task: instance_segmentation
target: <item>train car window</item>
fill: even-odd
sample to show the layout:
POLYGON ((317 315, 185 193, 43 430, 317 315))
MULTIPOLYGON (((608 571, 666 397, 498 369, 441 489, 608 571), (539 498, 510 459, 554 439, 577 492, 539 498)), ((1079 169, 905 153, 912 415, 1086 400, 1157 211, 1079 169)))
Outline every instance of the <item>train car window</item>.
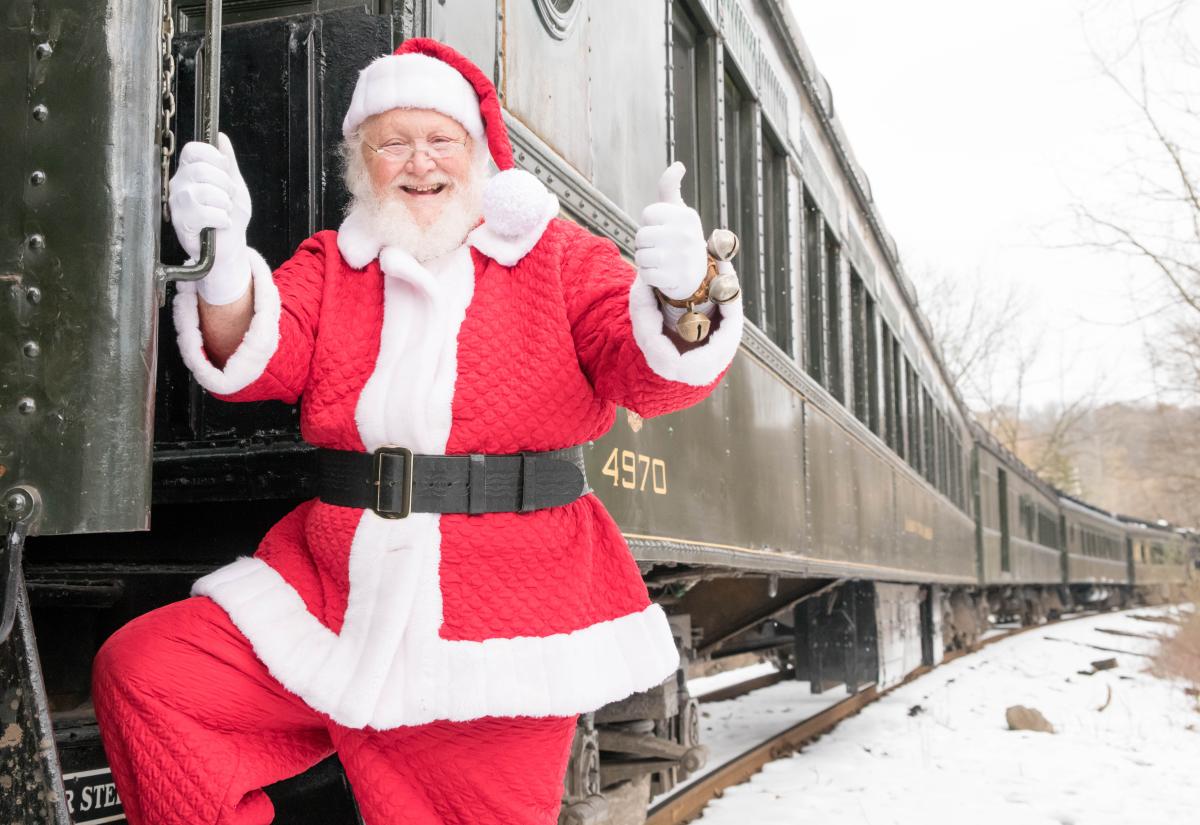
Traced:
POLYGON ((824 234, 823 227, 824 222, 819 210, 806 190, 804 194, 804 265, 805 271, 806 363, 807 371, 818 383, 825 384, 824 355, 825 332, 824 327, 824 309, 825 291, 823 281, 824 252, 823 247, 824 234))
POLYGON ((893 440, 893 446, 900 457, 907 457, 909 452, 906 446, 904 421, 905 409, 903 362, 903 357, 899 341, 889 329, 887 337, 891 345, 891 355, 892 413, 894 423, 893 440))
POLYGON ((955 466, 957 453, 951 421, 943 417, 944 436, 943 441, 946 453, 945 465, 946 471, 946 494, 956 505, 958 504, 957 481, 955 466))
POLYGON ((727 213, 727 227, 740 237, 740 249, 737 259, 737 267, 743 290, 743 299, 745 316, 762 328, 762 302, 763 288, 758 258, 757 190, 758 167, 756 147, 757 120, 754 101, 741 83, 727 70, 724 80, 724 117, 725 181, 727 213))
POLYGON ((881 433, 879 385, 880 378, 879 347, 877 317, 878 313, 876 301, 869 292, 865 292, 865 325, 867 364, 867 404, 868 414, 867 423, 870 429, 877 434, 881 433))
POLYGON ((1011 572, 1010 543, 1008 491, 1007 473, 1004 469, 998 468, 998 500, 999 508, 1001 572, 1011 572))
POLYGON ((907 459, 910 465, 917 471, 921 473, 923 456, 921 449, 921 442, 919 390, 915 371, 907 357, 904 357, 904 390, 906 405, 907 459))
POLYGON ((714 38, 706 34, 682 2, 672 4, 672 44, 673 158, 684 163, 688 171, 682 182, 683 199, 698 211, 706 228, 718 226, 720 222, 718 204, 715 72, 715 51, 714 38))
POLYGON ((856 270, 851 266, 850 273, 851 329, 851 343, 853 394, 852 403, 854 414, 875 433, 879 434, 879 370, 878 337, 876 329, 876 303, 856 270))
POLYGON ((786 153, 765 122, 761 126, 763 138, 762 180, 763 184, 763 287, 763 330, 783 351, 793 355, 792 320, 793 309, 791 280, 788 262, 788 178, 786 153))
POLYGON ((940 410, 935 410, 937 461, 937 485, 939 490, 949 497, 950 493, 948 451, 948 435, 944 417, 940 410))
POLYGON ((925 402, 927 406, 927 413, 929 421, 927 429, 930 441, 929 450, 930 466, 929 478, 931 482, 938 490, 942 490, 941 438, 940 419, 940 413, 932 404, 932 399, 928 398, 925 402))
POLYGON ((869 416, 868 407, 868 395, 866 313, 866 289, 857 272, 851 266, 850 273, 851 356, 852 360, 851 370, 853 383, 852 405, 854 414, 860 421, 867 422, 869 416))
POLYGON ((882 365, 883 399, 883 437, 888 446, 900 454, 897 441, 896 388, 894 378, 893 345, 893 338, 886 321, 881 320, 882 365))
MULTIPOLYGON (((386 0, 291 0, 224 0, 222 7, 222 17, 224 25, 265 20, 294 15, 323 12, 345 8, 362 9, 365 5, 371 13, 382 14, 386 0)), ((200 31, 204 30, 206 0, 176 3, 176 28, 177 32, 200 31)))
POLYGON ((927 390, 922 387, 921 392, 923 448, 922 468, 924 476, 932 483, 936 483, 935 445, 932 400, 927 390))
POLYGON ((1026 495, 1020 495, 1018 499, 1019 521, 1021 532, 1024 538, 1028 540, 1032 540, 1034 536, 1034 530, 1032 512, 1033 506, 1029 499, 1026 495))
POLYGON ((966 491, 964 482, 963 459, 963 451, 961 438, 956 432, 953 437, 954 451, 954 459, 953 468, 955 484, 955 500, 961 510, 967 511, 967 502, 966 491))
POLYGON ((1060 547, 1059 541, 1057 520, 1049 513, 1043 509, 1038 508, 1037 514, 1038 518, 1038 543, 1046 547, 1057 549, 1060 547))
POLYGON ((941 427, 941 442, 943 453, 942 465, 943 469, 943 483, 944 491, 949 498, 954 499, 953 452, 951 441, 951 434, 949 425, 944 414, 939 414, 939 420, 941 427))
POLYGON ((958 464, 961 505, 964 510, 968 510, 971 498, 970 494, 966 464, 966 452, 963 447, 961 439, 959 442, 959 459, 958 464))
POLYGON ((948 454, 947 467, 949 475, 948 483, 949 487, 949 496, 953 502, 961 508, 961 504, 959 494, 957 465, 959 461, 959 452, 958 443, 952 428, 952 422, 946 422, 946 441, 948 454))
POLYGON ((953 501, 957 502, 956 483, 954 468, 955 453, 950 423, 943 414, 942 420, 943 432, 943 442, 945 453, 944 463, 946 495, 953 501))
POLYGON ((841 402, 845 403, 845 393, 842 352, 842 292, 840 259, 841 261, 840 245, 830 227, 826 225, 824 230, 825 242, 826 332, 825 348, 827 360, 827 380, 825 385, 834 397, 841 402))

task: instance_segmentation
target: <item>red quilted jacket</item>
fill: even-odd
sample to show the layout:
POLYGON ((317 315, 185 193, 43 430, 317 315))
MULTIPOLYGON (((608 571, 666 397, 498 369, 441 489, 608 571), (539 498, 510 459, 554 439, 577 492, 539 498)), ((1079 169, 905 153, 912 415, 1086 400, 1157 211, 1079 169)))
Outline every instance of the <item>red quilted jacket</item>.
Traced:
MULTIPOLYGON (((557 217, 557 202, 548 195, 546 219, 526 237, 505 240, 478 227, 459 250, 422 266, 398 248, 381 248, 351 215, 339 232, 323 231, 308 239, 275 273, 254 253, 255 317, 243 343, 220 371, 203 354, 193 289, 182 286, 174 308, 183 356, 202 385, 229 401, 300 400, 302 436, 315 446, 363 451, 396 442, 424 454, 510 453, 556 449, 595 439, 610 430, 618 404, 648 417, 692 406, 710 393, 735 355, 743 322, 738 301, 723 308, 720 326, 705 345, 682 355, 661 331, 662 319, 651 292, 611 242, 557 217)), ((504 715, 566 715, 586 711, 659 683, 677 667, 677 654, 664 613, 652 604, 623 537, 598 498, 589 493, 569 505, 526 513, 414 514, 403 520, 384 520, 371 511, 306 501, 272 528, 253 558, 241 559, 197 582, 193 589, 224 607, 277 680, 344 726, 377 728, 504 715)))

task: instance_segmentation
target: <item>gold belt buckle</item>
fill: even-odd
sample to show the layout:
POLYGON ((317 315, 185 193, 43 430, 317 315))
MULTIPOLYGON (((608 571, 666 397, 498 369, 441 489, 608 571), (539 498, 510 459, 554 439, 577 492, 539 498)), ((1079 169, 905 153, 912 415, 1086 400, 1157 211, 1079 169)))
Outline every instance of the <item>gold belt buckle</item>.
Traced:
POLYGON ((385 445, 373 452, 373 464, 374 484, 377 490, 374 511, 381 517, 391 519, 399 519, 406 518, 411 512, 413 481, 413 472, 414 460, 412 451, 407 448, 395 445, 385 445), (402 489, 400 510, 385 510, 382 505, 384 483, 382 478, 383 468, 382 455, 398 455, 403 457, 404 477, 402 489))

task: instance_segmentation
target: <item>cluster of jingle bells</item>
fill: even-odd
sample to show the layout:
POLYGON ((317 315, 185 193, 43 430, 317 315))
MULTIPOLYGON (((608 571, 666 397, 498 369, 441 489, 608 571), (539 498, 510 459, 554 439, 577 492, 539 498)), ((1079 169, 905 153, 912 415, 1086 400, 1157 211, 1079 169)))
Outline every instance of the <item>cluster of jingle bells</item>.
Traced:
POLYGON ((739 251, 739 239, 735 233, 725 228, 712 231, 707 243, 708 263, 705 279, 693 295, 681 300, 670 299, 655 288, 655 293, 660 300, 674 307, 688 309, 676 322, 676 332, 686 341, 695 343, 704 340, 710 332, 711 320, 705 314, 695 311, 695 306, 710 300, 717 304, 725 304, 737 298, 740 293, 740 282, 731 267, 723 267, 729 271, 721 273, 719 265, 730 261, 739 251))

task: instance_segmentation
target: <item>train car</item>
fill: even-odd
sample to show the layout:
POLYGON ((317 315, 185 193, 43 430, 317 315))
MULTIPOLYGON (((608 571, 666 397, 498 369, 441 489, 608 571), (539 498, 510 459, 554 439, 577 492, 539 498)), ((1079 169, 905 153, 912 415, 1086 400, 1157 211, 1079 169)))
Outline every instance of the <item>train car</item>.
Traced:
POLYGON ((978 512, 976 540, 981 581, 993 614, 1018 617, 1027 622, 1035 622, 1048 613, 1060 611, 1063 607, 1059 587, 1065 583, 1064 558, 1061 539, 1059 502, 1054 490, 1039 478, 981 427, 975 426, 972 468, 978 512))
POLYGON ((1179 589, 1189 579, 1188 547, 1184 537, 1175 529, 1165 522, 1150 523, 1129 516, 1119 516, 1125 528, 1126 550, 1130 567, 1130 577, 1141 599, 1153 604, 1178 599, 1179 589))
MULTIPOLYGON (((833 107, 833 100, 783 0, 304 0, 225 0, 223 28, 206 32, 206 9, 200 1, 12 0, 11 24, 0 35, 0 91, 13 103, 0 116, 9 151, 1 158, 0 337, 0 495, 8 528, 1 591, 14 629, 0 645, 0 722, 25 732, 2 770, 13 780, 0 801, 0 821, 85 824, 122 820, 89 701, 90 660, 107 635, 133 617, 185 596, 192 580, 254 548, 268 527, 313 491, 313 450, 300 439, 296 406, 223 403, 200 390, 180 361, 168 312, 172 278, 193 276, 159 263, 184 258, 159 213, 177 147, 204 134, 206 88, 214 87, 220 125, 237 148, 255 207, 248 241, 276 266, 315 230, 338 227, 347 198, 338 163, 339 125, 359 69, 409 36, 437 36, 493 72, 518 162, 557 194, 565 216, 607 236, 631 257, 637 218, 668 161, 685 162, 684 196, 709 228, 728 226, 743 239, 738 265, 749 323, 734 365, 715 394, 699 407, 653 420, 622 410, 612 431, 585 448, 589 481, 622 529, 654 599, 670 614, 682 657, 680 672, 659 687, 582 718, 564 785, 564 823, 637 822, 651 794, 664 793, 703 761, 697 704, 687 677, 737 654, 772 655, 817 691, 889 684, 978 636, 988 609, 1038 619, 1063 577, 1056 499, 1019 462, 979 436, 948 374, 833 107)), ((268 790, 281 823, 355 823, 358 814, 334 759, 268 790)))
POLYGON ((1132 573, 1126 542, 1126 527, 1117 517, 1098 508, 1060 492, 1059 500, 1062 516, 1066 577, 1073 604, 1084 606, 1111 605, 1127 601, 1132 573))

